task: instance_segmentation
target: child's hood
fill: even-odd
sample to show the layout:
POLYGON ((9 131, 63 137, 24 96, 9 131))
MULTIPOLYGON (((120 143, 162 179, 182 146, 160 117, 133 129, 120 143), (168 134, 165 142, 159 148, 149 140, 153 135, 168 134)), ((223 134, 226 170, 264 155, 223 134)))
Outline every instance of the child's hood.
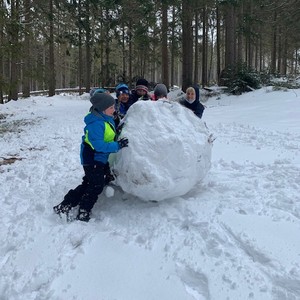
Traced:
POLYGON ((86 125, 92 124, 92 123, 101 121, 104 122, 112 122, 113 118, 102 113, 99 113, 95 114, 91 111, 85 116, 84 121, 86 125))

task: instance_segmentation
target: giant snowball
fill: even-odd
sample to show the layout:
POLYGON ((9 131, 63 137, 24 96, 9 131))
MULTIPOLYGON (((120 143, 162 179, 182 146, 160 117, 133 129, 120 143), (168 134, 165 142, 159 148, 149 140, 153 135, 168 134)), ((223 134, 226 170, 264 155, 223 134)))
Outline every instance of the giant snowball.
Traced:
POLYGON ((143 200, 153 200, 160 201, 165 199, 183 195, 190 191, 198 182, 202 180, 209 170, 211 163, 211 152, 212 144, 209 140, 209 133, 203 121, 196 117, 193 112, 176 102, 164 101, 139 101, 130 107, 124 120, 125 124, 123 128, 121 137, 127 137, 129 140, 129 146, 123 149, 116 154, 113 160, 112 167, 117 176, 116 184, 120 186, 123 191, 138 197, 143 200))

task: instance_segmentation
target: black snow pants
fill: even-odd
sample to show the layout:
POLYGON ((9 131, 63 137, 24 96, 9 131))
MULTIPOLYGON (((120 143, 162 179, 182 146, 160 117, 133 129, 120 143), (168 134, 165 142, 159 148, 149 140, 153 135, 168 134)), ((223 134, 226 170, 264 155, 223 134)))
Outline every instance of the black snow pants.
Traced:
POLYGON ((65 196, 61 204, 64 205, 70 205, 73 207, 79 205, 79 208, 86 210, 88 212, 90 212, 97 200, 99 195, 102 193, 105 183, 105 175, 107 175, 109 171, 109 164, 98 164, 96 165, 83 166, 85 174, 82 180, 82 183, 75 188, 70 190, 65 196))

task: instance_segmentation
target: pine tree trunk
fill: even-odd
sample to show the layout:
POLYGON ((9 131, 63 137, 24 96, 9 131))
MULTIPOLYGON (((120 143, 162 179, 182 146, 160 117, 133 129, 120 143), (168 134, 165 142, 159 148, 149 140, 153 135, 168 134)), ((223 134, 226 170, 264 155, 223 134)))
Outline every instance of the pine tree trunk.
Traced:
POLYGON ((206 86, 207 84, 207 19, 206 6, 204 6, 203 9, 203 40, 202 45, 203 43, 202 60, 202 87, 206 86))
POLYGON ((82 92, 83 76, 83 60, 82 41, 82 27, 81 23, 82 11, 82 4, 81 0, 79 0, 78 3, 78 17, 77 15, 78 21, 78 79, 79 93, 81 96, 82 92))
POLYGON ((0 42, 0 104, 3 104, 4 102, 4 86, 5 82, 4 77, 5 79, 4 72, 4 52, 2 46, 3 48, 4 40, 4 31, 3 33, 4 25, 4 14, 2 14, 2 11, 4 11, 3 3, 4 2, 0 0, 0 42))
POLYGON ((282 30, 281 25, 278 29, 278 58, 277 63, 278 61, 277 66, 277 73, 280 74, 282 69, 282 51, 283 53, 282 48, 282 30))
POLYGON ((122 31, 122 73, 123 81, 126 81, 126 77, 127 73, 126 70, 126 54, 125 56, 126 50, 125 52, 126 48, 126 29, 124 25, 124 23, 123 22, 122 31))
POLYGON ((169 86, 169 74, 168 70, 169 66, 168 55, 168 17, 167 13, 168 9, 168 5, 163 2, 162 7, 162 83, 164 83, 168 88, 169 86))
POLYGON ((221 36, 220 19, 219 9, 217 6, 216 10, 216 14, 217 30, 217 39, 216 44, 217 50, 216 48, 217 62, 217 76, 218 84, 220 84, 221 65, 221 46, 221 36))
POLYGON ((286 75, 287 75, 287 67, 288 55, 287 51, 288 47, 288 34, 285 30, 285 34, 283 38, 283 44, 282 61, 282 67, 281 74, 286 75))
POLYGON ((91 30, 89 18, 90 18, 90 8, 89 1, 86 1, 85 4, 85 19, 86 39, 85 43, 86 47, 86 63, 85 82, 85 88, 86 92, 89 92, 91 88, 90 83, 91 85, 91 30))
POLYGON ((18 46, 19 40, 18 36, 19 34, 19 0, 12 0, 11 3, 11 17, 10 40, 10 55, 11 53, 10 62, 10 78, 9 91, 8 100, 18 100, 18 96, 19 74, 19 44, 18 46))
POLYGON ((50 97, 55 95, 55 69, 54 50, 54 13, 53 0, 49 0, 49 57, 48 84, 49 92, 48 94, 50 97))
POLYGON ((235 65, 235 17, 234 8, 233 4, 229 4, 226 8, 225 15, 225 27, 226 31, 225 36, 225 69, 226 69, 235 65))
MULTIPOLYGON (((237 61, 238 63, 242 63, 243 61, 243 50, 244 46, 243 43, 243 39, 244 39, 242 30, 241 29, 238 31, 238 35, 237 52, 237 61)), ((243 25, 244 21, 244 13, 243 9, 244 7, 242 1, 241 3, 238 16, 238 23, 240 28, 241 28, 245 25, 243 25)))
POLYGON ((24 58, 23 73, 22 71, 23 81, 22 89, 23 97, 29 97, 30 95, 30 86, 31 64, 31 13, 31 5, 30 0, 24 0, 25 23, 24 27, 25 27, 23 52, 24 58))
POLYGON ((198 34, 199 26, 199 13, 197 9, 195 12, 195 34, 194 32, 195 38, 194 43, 195 53, 194 58, 195 56, 194 63, 194 80, 193 80, 195 84, 199 82, 199 43, 198 38, 199 38, 198 34))
POLYGON ((132 33, 131 26, 132 28, 132 23, 130 20, 129 31, 129 66, 128 66, 129 68, 128 73, 131 84, 132 82, 132 76, 133 78, 132 71, 132 64, 133 56, 132 37, 132 33))
POLYGON ((182 90, 185 91, 188 87, 192 85, 193 74, 193 39, 192 18, 193 14, 192 12, 193 6, 192 8, 191 0, 185 0, 182 4, 182 90))
MULTIPOLYGON (((105 86, 109 86, 110 84, 110 79, 109 81, 110 73, 109 65, 110 63, 110 52, 109 43, 109 39, 106 39, 105 42, 105 67, 104 78, 105 86)), ((108 33, 108 28, 107 31, 108 33)))
POLYGON ((175 38, 175 21, 176 23, 175 14, 175 7, 173 4, 172 11, 172 19, 171 36, 171 68, 170 72, 171 76, 171 86, 175 85, 175 47, 176 43, 175 38))
POLYGON ((273 31, 273 40, 271 54, 271 74, 275 74, 276 70, 276 65, 277 45, 277 32, 276 25, 277 15, 276 11, 274 11, 273 22, 274 20, 273 31))

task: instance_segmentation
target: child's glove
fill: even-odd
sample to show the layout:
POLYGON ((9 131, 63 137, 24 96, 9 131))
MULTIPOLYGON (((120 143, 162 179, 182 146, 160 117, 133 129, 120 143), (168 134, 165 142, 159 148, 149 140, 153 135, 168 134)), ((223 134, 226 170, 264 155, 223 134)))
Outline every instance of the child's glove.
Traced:
POLYGON ((129 142, 127 138, 123 138, 118 141, 118 142, 120 149, 125 148, 123 147, 128 147, 128 144, 129 142))

